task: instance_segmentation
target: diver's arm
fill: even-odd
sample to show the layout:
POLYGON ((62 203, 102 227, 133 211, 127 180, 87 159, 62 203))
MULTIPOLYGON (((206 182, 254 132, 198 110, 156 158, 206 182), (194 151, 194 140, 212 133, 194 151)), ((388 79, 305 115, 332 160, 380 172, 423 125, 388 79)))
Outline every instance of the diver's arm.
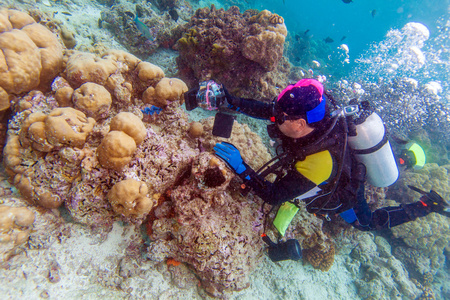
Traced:
POLYGON ((227 107, 231 109, 249 116, 256 118, 269 120, 272 116, 272 111, 271 104, 259 101, 252 99, 241 98, 237 98, 237 101, 233 101, 233 104, 227 107))
POLYGON ((272 105, 264 102, 252 99, 245 98, 241 98, 231 95, 224 87, 225 96, 228 103, 228 108, 247 115, 251 117, 262 119, 270 119, 272 116, 272 105))
POLYGON ((261 197, 266 202, 272 205, 277 205, 293 199, 298 196, 306 193, 317 187, 314 183, 296 171, 292 170, 287 173, 283 178, 273 183, 263 179, 255 172, 248 167, 245 174, 238 175, 244 180, 244 184, 252 189, 257 196, 261 197))

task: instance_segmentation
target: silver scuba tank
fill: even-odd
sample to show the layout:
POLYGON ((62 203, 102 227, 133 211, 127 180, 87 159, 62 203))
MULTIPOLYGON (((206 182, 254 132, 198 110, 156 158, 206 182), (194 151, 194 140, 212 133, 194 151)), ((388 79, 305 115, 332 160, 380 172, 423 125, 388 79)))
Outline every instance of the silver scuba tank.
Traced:
POLYGON ((349 146, 353 149, 357 160, 365 165, 366 169, 367 181, 371 184, 377 187, 386 187, 392 184, 397 180, 399 173, 395 158, 389 141, 386 136, 385 128, 382 120, 379 115, 373 112, 360 123, 356 125, 356 136, 349 136, 348 139, 349 146))

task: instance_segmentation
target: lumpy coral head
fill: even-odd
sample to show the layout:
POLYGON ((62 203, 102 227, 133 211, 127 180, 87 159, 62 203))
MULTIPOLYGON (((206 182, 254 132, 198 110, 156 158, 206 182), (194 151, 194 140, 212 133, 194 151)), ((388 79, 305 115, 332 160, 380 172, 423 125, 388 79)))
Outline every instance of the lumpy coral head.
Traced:
POLYGON ((92 130, 96 122, 93 118, 89 118, 82 112, 67 106, 66 108, 57 108, 51 111, 45 119, 45 130, 47 139, 49 143, 55 146, 69 146, 83 148, 85 142, 88 135, 92 130))
POLYGON ((117 69, 117 63, 111 58, 100 58, 93 54, 87 53, 75 53, 68 58, 66 69, 66 73, 67 79, 72 86, 78 88, 84 83, 89 82, 93 82, 104 86, 109 76, 114 73, 117 69))
POLYGON ((0 205, 0 263, 2 263, 8 259, 17 252, 17 248, 24 244, 28 240, 30 231, 35 219, 35 216, 33 212, 25 207, 12 207, 8 205, 0 205))
POLYGON ((125 133, 134 139, 137 145, 143 142, 147 134, 146 128, 144 124, 139 117, 132 113, 128 112, 121 112, 114 117, 111 121, 110 126, 110 131, 121 131, 125 133))
POLYGON ((97 149, 97 157, 102 167, 108 169, 112 169, 117 171, 121 171, 131 160, 136 150, 136 143, 134 139, 125 133, 121 131, 110 131, 105 137, 97 149))
POLYGON ((158 107, 166 107, 169 103, 177 100, 181 100, 181 104, 184 101, 183 94, 188 91, 187 85, 181 80, 177 78, 163 78, 157 83, 156 87, 151 87, 147 88, 143 95, 143 101, 146 103, 151 104, 158 107))
POLYGON ((121 214, 127 217, 132 216, 142 217, 143 215, 148 214, 154 205, 154 201, 147 197, 148 195, 148 189, 147 185, 143 182, 133 179, 127 179, 119 182, 114 185, 109 192, 107 196, 108 201, 110 202, 113 209, 117 214, 121 214))
POLYGON ((92 82, 88 82, 81 85, 80 88, 76 89, 73 93, 72 99, 75 107, 76 108, 84 113, 89 117, 91 117, 97 120, 101 118, 105 118, 109 112, 112 102, 112 98, 110 93, 101 85, 92 82))
POLYGON ((152 63, 142 61, 138 64, 137 69, 139 79, 143 82, 149 84, 155 83, 162 79, 164 76, 164 71, 158 66, 151 64, 152 63))
POLYGON ((9 107, 9 103, 5 101, 7 94, 18 94, 32 90, 37 88, 48 89, 50 83, 53 79, 62 69, 62 48, 57 39, 48 29, 41 25, 36 23, 30 16, 20 11, 3 9, 0 13, 0 56, 0 110, 5 109, 9 107))

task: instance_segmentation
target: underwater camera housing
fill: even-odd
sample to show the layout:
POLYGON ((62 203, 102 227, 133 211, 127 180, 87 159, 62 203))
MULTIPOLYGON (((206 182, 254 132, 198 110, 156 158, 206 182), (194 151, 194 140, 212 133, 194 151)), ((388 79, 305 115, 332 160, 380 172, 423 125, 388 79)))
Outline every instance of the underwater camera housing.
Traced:
POLYGON ((222 85, 212 80, 208 80, 200 83, 198 88, 192 89, 184 94, 186 109, 190 111, 198 107, 210 111, 218 110, 215 117, 212 133, 213 135, 225 138, 230 138, 235 116, 219 111, 226 102, 225 93, 222 85))
POLYGON ((302 252, 301 247, 297 239, 289 239, 283 242, 275 243, 266 235, 264 233, 262 237, 264 242, 268 245, 268 255, 271 260, 275 262, 286 260, 292 260, 296 261, 302 259, 302 252))

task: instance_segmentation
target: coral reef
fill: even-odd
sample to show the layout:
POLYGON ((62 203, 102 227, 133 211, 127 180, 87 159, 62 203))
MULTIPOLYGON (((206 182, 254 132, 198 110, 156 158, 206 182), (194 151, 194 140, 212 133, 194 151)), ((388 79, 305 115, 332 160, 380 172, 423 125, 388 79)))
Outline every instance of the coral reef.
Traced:
MULTIPOLYGON (((105 195, 118 180, 134 178, 135 176, 114 175, 112 180, 106 175, 107 171, 101 170, 102 165, 110 168, 113 173, 123 169, 133 158, 137 146, 141 145, 147 134, 147 128, 140 119, 143 115, 138 106, 143 106, 140 98, 147 88, 154 88, 164 75, 161 69, 122 51, 108 51, 102 58, 87 53, 67 52, 67 67, 63 74, 65 78, 57 77, 52 84, 53 93, 47 95, 37 91, 33 91, 20 98, 15 99, 13 108, 16 113, 9 126, 9 136, 5 151, 4 161, 6 169, 12 180, 21 193, 30 203, 40 205, 47 208, 55 208, 64 203, 79 221, 94 225, 98 220, 98 225, 107 224, 111 225, 115 217, 105 195), (105 184, 102 189, 92 190, 98 183, 86 186, 84 181, 80 178, 86 169, 96 168, 98 174, 91 174, 93 178, 102 177, 105 184), (77 197, 83 198, 82 203, 93 201, 98 210, 104 213, 90 219, 86 212, 82 212, 77 197), (72 107, 58 107, 60 103, 66 106, 83 106, 83 111, 98 118, 98 122, 72 107), (102 99, 101 95, 107 95, 106 108, 102 99), (94 200, 86 197, 89 193, 94 195, 94 200), (119 113, 121 109, 129 111, 119 113), (125 139, 130 142, 121 143, 125 139), (131 148, 125 146, 131 143, 131 148), (101 202, 95 196, 100 196, 101 202), (110 138, 119 135, 116 139, 110 138), (87 86, 87 91, 82 89, 87 86)), ((164 119, 176 118, 181 112, 179 106, 182 93, 180 92, 168 99, 173 108, 168 109, 170 117, 164 119)), ((149 121, 164 123, 158 116, 153 116, 149 121)), ((135 220, 145 218, 143 214, 128 217, 135 220)), ((182 132, 187 132, 187 120, 185 126, 178 129, 182 132)), ((87 205, 86 209, 93 210, 92 206, 87 205)))
MULTIPOLYGON (((124 4, 117 4, 102 11, 101 16, 102 25, 114 33, 116 39, 122 43, 127 49, 131 53, 143 59, 145 59, 156 51, 158 47, 162 46, 170 49, 181 36, 185 26, 176 21, 166 12, 161 14, 152 7, 150 3, 143 2, 136 5, 135 10, 124 4), (152 38, 145 37, 138 29, 134 20, 136 16, 146 25, 152 38)), ((192 13, 192 9, 182 0, 180 13, 185 14, 186 18, 192 13)))
POLYGON ((235 5, 227 10, 217 9, 212 4, 211 8, 202 8, 198 10, 187 25, 188 29, 178 41, 176 46, 179 51, 178 66, 183 79, 191 85, 203 80, 214 79, 226 85, 230 91, 243 90, 254 97, 269 98, 275 96, 277 92, 272 88, 278 84, 282 86, 286 84, 289 65, 282 60, 284 41, 287 32, 285 24, 272 21, 275 15, 266 10, 257 14, 253 11, 247 11, 241 14, 235 5))
MULTIPOLYGON (((114 228, 114 222, 119 221, 140 225, 150 214, 149 225, 153 229, 151 249, 148 254, 152 259, 163 261, 169 258, 185 263, 200 277, 203 285, 211 294, 219 295, 223 292, 243 289, 249 285, 248 276, 262 252, 259 234, 262 222, 261 215, 252 213, 258 208, 258 199, 251 197, 245 199, 236 192, 239 188, 234 175, 223 163, 211 154, 213 146, 222 139, 212 136, 212 118, 206 119, 197 124, 203 129, 190 134, 190 124, 186 113, 181 106, 186 86, 180 79, 166 78, 160 68, 123 51, 109 51, 100 56, 76 51, 66 51, 66 69, 52 83, 50 92, 44 93, 35 90, 14 99, 12 107, 14 113, 8 127, 8 140, 5 150, 4 163, 11 181, 29 204, 40 206, 56 213, 59 206, 68 219, 91 227, 103 235, 114 228), (156 109, 152 105, 159 105, 157 113, 147 115, 146 110, 156 109), (151 99, 149 104, 145 105, 145 99, 151 99)), ((271 158, 259 136, 251 132, 248 126, 235 122, 230 141, 242 150, 243 157, 256 169, 271 158)), ((61 264, 55 260, 48 263, 47 280, 55 283, 62 280, 61 264)))
POLYGON ((180 185, 171 190, 167 200, 155 209, 156 220, 153 221, 151 239, 155 241, 150 244, 148 255, 152 259, 158 261, 169 258, 185 263, 194 268, 207 292, 217 297, 227 290, 238 290, 248 287, 248 274, 254 268, 262 250, 262 244, 259 237, 261 229, 254 229, 253 223, 263 221, 253 212, 258 209, 258 204, 254 202, 236 195, 231 196, 227 190, 231 180, 234 176, 232 172, 228 170, 224 163, 216 159, 209 153, 203 152, 192 163, 180 185), (215 175, 207 171, 213 168, 218 168, 224 179, 211 187, 207 183, 215 180, 207 177, 215 175))
POLYGON ((391 247, 387 241, 383 238, 378 236, 374 237, 372 233, 358 233, 358 243, 351 252, 346 264, 347 268, 354 278, 356 278, 355 283, 359 291, 359 295, 365 299, 401 299, 404 297, 408 299, 414 299, 419 296, 421 292, 410 278, 408 273, 399 260, 394 257, 391 252, 391 247))
POLYGON ((392 229, 395 237, 400 238, 409 246, 420 251, 431 260, 432 264, 431 265, 432 269, 442 266, 445 261, 443 254, 444 248, 448 247, 450 239, 450 225, 447 218, 438 214, 433 213, 424 218, 420 218, 414 221, 396 227, 392 229))
MULTIPOLYGON (((116 108, 125 108, 137 99, 141 99, 144 92, 148 89, 154 90, 159 81, 164 77, 164 73, 161 68, 148 62, 142 61, 133 55, 123 51, 117 50, 109 50, 100 57, 90 53, 78 52, 68 52, 67 66, 64 73, 65 78, 68 84, 73 88, 78 88, 83 84, 89 82, 98 84, 104 86, 111 95, 116 108)), ((65 80, 56 79, 59 84, 53 84, 53 90, 58 94, 58 90, 67 87, 65 80)), ((175 96, 172 96, 171 100, 175 100, 175 96)))
POLYGON ((132 113, 128 112, 121 112, 112 118, 110 125, 110 131, 121 131, 125 133, 129 136, 133 138, 136 144, 137 145, 141 144, 147 135, 146 128, 144 124, 139 117, 132 113))

